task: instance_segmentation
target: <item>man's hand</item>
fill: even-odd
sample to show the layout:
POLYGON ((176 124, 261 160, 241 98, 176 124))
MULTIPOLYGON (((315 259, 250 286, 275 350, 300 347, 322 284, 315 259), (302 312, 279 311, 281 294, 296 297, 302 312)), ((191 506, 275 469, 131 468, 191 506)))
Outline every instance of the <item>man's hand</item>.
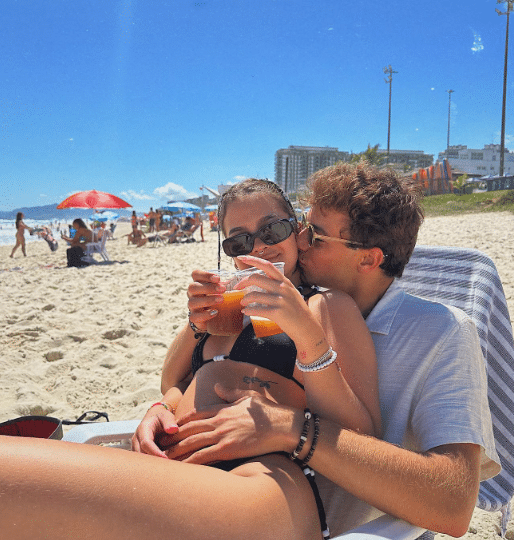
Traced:
POLYGON ((281 406, 252 391, 228 390, 217 384, 214 391, 228 404, 214 406, 198 411, 194 411, 179 420, 179 431, 173 438, 174 445, 165 452, 170 459, 180 459, 190 463, 209 464, 214 462, 261 455, 273 452, 285 451, 290 452, 296 445, 304 412, 287 407, 281 406))
POLYGON ((162 406, 156 406, 149 409, 137 429, 132 438, 132 450, 138 452, 165 458, 167 458, 166 453, 161 450, 159 446, 166 447, 171 443, 171 436, 179 431, 174 414, 162 406))

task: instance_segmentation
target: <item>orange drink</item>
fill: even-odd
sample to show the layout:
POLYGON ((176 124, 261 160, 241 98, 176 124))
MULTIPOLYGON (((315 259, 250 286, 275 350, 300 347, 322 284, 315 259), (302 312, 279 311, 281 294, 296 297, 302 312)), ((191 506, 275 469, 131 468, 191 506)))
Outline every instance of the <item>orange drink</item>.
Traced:
POLYGON ((270 320, 263 317, 251 316, 250 319, 255 332, 255 336, 259 338, 270 336, 284 332, 276 323, 270 320))
POLYGON ((223 302, 215 306, 218 312, 216 316, 207 322, 207 332, 213 335, 237 335, 243 330, 243 316, 240 303, 245 293, 244 290, 235 290, 223 293, 223 302))

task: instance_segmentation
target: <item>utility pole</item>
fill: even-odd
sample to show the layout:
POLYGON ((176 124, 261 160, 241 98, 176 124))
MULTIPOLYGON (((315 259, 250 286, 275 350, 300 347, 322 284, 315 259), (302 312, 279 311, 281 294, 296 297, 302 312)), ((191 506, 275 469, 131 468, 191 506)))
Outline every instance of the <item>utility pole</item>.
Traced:
POLYGON ((495 9, 498 15, 507 15, 505 46, 504 63, 503 86, 502 120, 501 133, 500 166, 499 175, 504 176, 504 164, 505 142, 505 123, 506 103, 507 81, 508 50, 509 28, 509 19, 510 13, 513 9, 514 0, 497 0, 497 4, 507 4, 507 11, 505 12, 495 9))
POLYGON ((390 136, 391 114, 391 109, 392 87, 392 75, 399 72, 392 70, 391 64, 383 68, 384 73, 389 75, 385 80, 386 84, 389 84, 389 103, 388 126, 387 149, 387 154, 386 163, 389 163, 390 145, 390 136))
POLYGON ((446 157, 448 158, 449 154, 450 138, 450 129, 451 109, 451 94, 455 91, 450 89, 451 90, 447 90, 447 91, 449 95, 448 116, 448 120, 447 139, 447 146, 446 157))

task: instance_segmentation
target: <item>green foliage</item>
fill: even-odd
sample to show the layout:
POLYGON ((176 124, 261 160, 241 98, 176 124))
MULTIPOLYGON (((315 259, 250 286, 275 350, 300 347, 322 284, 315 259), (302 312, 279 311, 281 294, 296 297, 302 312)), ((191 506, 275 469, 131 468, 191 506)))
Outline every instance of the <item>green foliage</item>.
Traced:
POLYGON ((465 194, 461 195, 450 194, 425 196, 422 202, 426 217, 454 215, 462 213, 474 213, 489 212, 508 211, 514 213, 514 190, 506 191, 507 190, 499 191, 465 194))
POLYGON ((459 191, 459 195, 463 195, 466 191, 465 188, 467 184, 468 175, 465 173, 457 178, 453 183, 453 187, 459 191))
POLYGON ((371 165, 380 166, 385 164, 386 160, 386 156, 378 153, 379 143, 372 147, 368 144, 367 150, 363 152, 356 154, 352 154, 350 161, 351 163, 355 163, 363 160, 367 161, 371 165))

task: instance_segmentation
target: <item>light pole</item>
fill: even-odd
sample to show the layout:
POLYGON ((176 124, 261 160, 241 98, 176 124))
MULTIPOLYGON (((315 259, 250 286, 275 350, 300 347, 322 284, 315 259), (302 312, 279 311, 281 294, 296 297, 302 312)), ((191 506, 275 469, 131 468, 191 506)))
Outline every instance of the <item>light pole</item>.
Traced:
POLYGON ((204 212, 205 205, 204 200, 204 187, 206 187, 202 185, 199 189, 200 189, 202 193, 201 200, 201 208, 203 214, 204 212))
POLYGON ((392 78, 393 73, 399 73, 392 69, 391 65, 390 65, 383 68, 384 73, 389 75, 385 80, 386 84, 389 84, 389 103, 388 126, 387 149, 387 154, 386 163, 389 163, 390 145, 390 135, 391 113, 391 109, 392 87, 392 78))
POLYGON ((504 162, 505 140, 505 123, 506 103, 507 81, 508 50, 509 28, 509 19, 510 13, 513 9, 514 0, 497 0, 497 4, 507 4, 507 11, 505 12, 495 9, 498 15, 506 15, 507 17, 506 29, 505 48, 504 63, 503 86, 502 120, 501 133, 500 165, 499 176, 503 176, 504 172, 504 162))
POLYGON ((448 118, 447 139, 447 149, 446 153, 447 155, 447 159, 449 155, 450 137, 450 129, 451 109, 451 95, 454 91, 450 89, 451 90, 447 90, 447 91, 449 95, 448 114, 448 118))

